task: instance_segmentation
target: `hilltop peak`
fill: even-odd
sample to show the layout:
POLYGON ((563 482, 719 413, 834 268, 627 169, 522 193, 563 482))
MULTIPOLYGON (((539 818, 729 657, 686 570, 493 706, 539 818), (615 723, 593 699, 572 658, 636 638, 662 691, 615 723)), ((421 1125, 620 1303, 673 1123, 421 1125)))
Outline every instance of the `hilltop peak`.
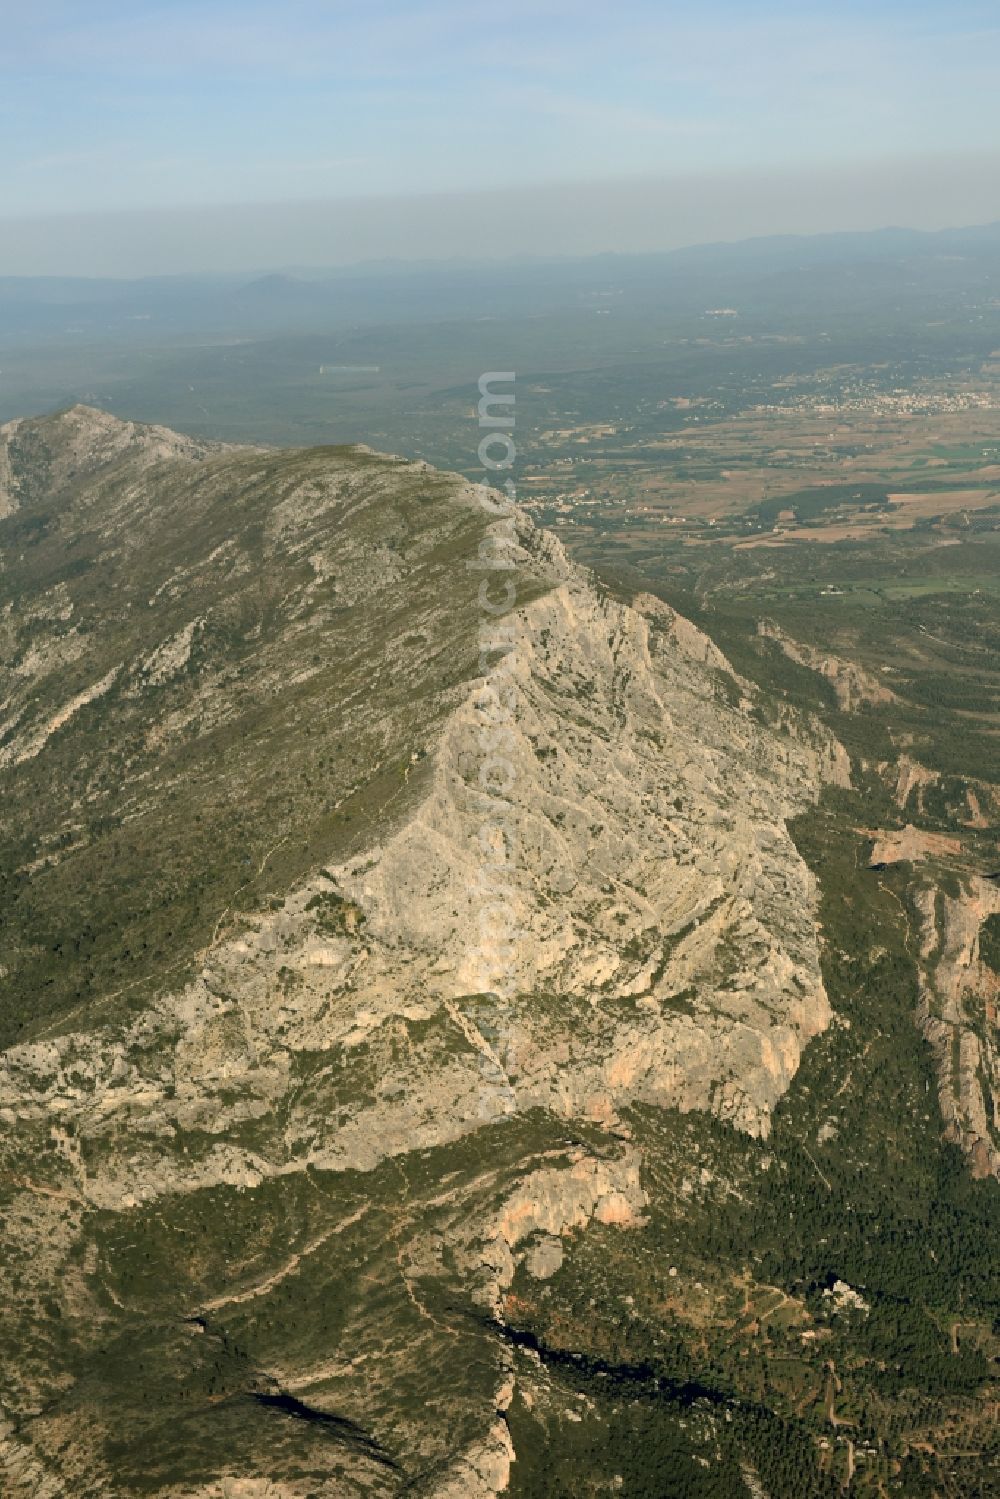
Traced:
POLYGON ((0 776, 11 829, 0 871, 6 898, 0 1162, 18 1211, 0 1258, 18 1408, 45 1407, 26 1444, 0 1430, 0 1473, 46 1452, 66 1493, 203 1494, 218 1459, 241 1485, 265 1471, 290 1499, 320 1490, 390 1499, 386 1468, 437 1475, 426 1499, 490 1499, 508 1484, 513 1447, 496 1414, 511 1402, 511 1364, 489 1318, 515 1284, 548 1278, 586 1235, 606 1257, 627 1255, 665 1161, 657 1120, 699 1115, 750 1139, 767 1135, 805 1047, 832 1022, 816 934, 816 887, 786 825, 848 768, 830 733, 787 712, 775 733, 745 681, 695 626, 648 594, 633 607, 612 598, 516 509, 504 557, 516 571, 516 603, 481 570, 498 537, 479 490, 462 477, 357 448, 239 449, 199 464, 204 445, 82 407, 6 432, 1 453, 30 493, 0 574, 0 666, 5 694, 0 776), (300 1391, 359 1438, 301 1449, 279 1404, 259 1405, 260 1392, 300 1391), (53 1305, 61 1340, 38 1338, 37 1306, 53 1305), (104 1356, 127 1341, 135 1363, 104 1356))
POLYGON ((226 450, 226 445, 195 439, 162 426, 142 424, 81 402, 39 417, 15 419, 0 427, 0 520, 40 498, 47 504, 64 496, 71 487, 125 462, 144 468, 170 459, 194 463, 226 450))

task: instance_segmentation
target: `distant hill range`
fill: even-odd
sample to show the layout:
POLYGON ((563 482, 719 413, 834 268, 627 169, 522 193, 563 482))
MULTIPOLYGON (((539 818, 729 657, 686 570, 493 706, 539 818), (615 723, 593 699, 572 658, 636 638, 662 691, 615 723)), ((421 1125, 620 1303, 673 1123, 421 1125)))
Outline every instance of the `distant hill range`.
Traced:
POLYGON ((821 278, 846 268, 863 277, 865 267, 879 285, 894 268, 933 282, 969 275, 1000 266, 1000 223, 930 232, 902 228, 808 236, 784 236, 693 246, 657 254, 482 262, 384 263, 336 269, 273 270, 258 274, 117 279, 0 277, 0 338, 49 338, 65 332, 121 337, 233 330, 249 334, 312 330, 320 321, 329 327, 476 315, 528 314, 568 303, 607 281, 682 309, 699 305, 709 295, 723 296, 772 276, 811 271, 821 278))

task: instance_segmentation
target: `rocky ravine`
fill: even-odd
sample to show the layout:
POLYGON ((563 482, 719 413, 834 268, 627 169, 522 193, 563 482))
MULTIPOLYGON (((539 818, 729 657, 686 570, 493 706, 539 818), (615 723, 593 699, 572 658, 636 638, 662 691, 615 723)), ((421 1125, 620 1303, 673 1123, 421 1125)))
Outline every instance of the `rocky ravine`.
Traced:
MULTIPOLYGON (((180 982, 165 977, 136 1012, 95 996, 8 1048, 0 1064, 8 1318, 0 1462, 8 1493, 92 1495, 253 1493, 265 1474, 274 1494, 407 1492, 471 1496, 501 1492, 515 1455, 500 1412, 510 1398, 511 1360, 487 1330, 520 1259, 541 1276, 559 1265, 561 1237, 596 1220, 629 1229, 645 1208, 641 1161, 622 1115, 633 1102, 707 1111, 761 1136, 808 1043, 831 1019, 819 967, 813 882, 785 827, 828 782, 849 782, 846 755, 817 724, 792 717, 768 727, 750 689, 699 631, 651 597, 619 605, 519 514, 512 560, 525 583, 508 650, 475 665, 475 639, 452 642, 469 669, 428 706, 412 706, 395 810, 356 811, 350 839, 309 846, 311 865, 290 877, 268 846, 257 866, 260 896, 217 909, 206 945, 175 953, 180 982), (504 907, 503 994, 484 994, 481 912, 498 898, 504 907), (481 764, 500 741, 508 771, 484 814, 481 764), (300 1400, 308 1427, 279 1414, 300 1400)), ((308 580, 277 604, 279 633, 258 638, 277 698, 308 664, 301 623, 322 579, 341 589, 348 556, 381 586, 405 592, 420 514, 387 536, 354 533, 357 458, 320 453, 283 478, 264 532, 281 506, 325 530, 310 541, 308 580)), ((174 622, 162 638, 132 641, 134 659, 101 657, 110 714, 147 710, 148 776, 170 735, 199 734, 193 697, 161 711, 152 694, 183 678, 209 711, 226 716, 224 664, 211 658, 204 574, 165 558, 174 622)), ((109 443, 131 486, 167 506, 179 464, 226 478, 227 455, 158 450, 130 471, 126 441, 107 417, 74 414, 73 505, 111 503, 96 475, 109 443)), ((31 722, 31 697, 19 688, 18 717, 2 748, 0 775, 37 774, 101 704, 63 691, 72 711, 31 722)), ((413 466, 365 456, 365 476, 382 496, 435 484, 442 528, 483 508, 476 491, 413 466)), ((448 575, 457 589, 485 525, 463 523, 448 575)), ((385 671, 389 641, 371 634, 367 671, 373 683, 385 671)), ((310 716, 318 734, 343 734, 336 701, 310 716)), ((62 454, 60 433, 42 425, 41 443, 62 454)), ((479 629, 468 609, 447 628, 479 629)), ((336 806, 356 783, 331 786, 336 806)), ((122 802, 146 790, 125 780, 122 802)))

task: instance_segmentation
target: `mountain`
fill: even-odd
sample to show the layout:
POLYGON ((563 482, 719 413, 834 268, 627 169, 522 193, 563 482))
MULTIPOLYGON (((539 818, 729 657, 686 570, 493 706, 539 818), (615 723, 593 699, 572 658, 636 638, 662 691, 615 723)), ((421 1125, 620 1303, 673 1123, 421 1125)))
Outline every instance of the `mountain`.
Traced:
POLYGON ((786 235, 690 246, 664 252, 502 260, 494 262, 391 262, 289 271, 112 278, 0 276, 0 336, 11 348, 65 346, 70 358, 84 334, 93 369, 92 341, 120 347, 159 345, 174 353, 177 338, 192 340, 197 349, 207 336, 270 337, 391 325, 504 317, 552 318, 569 310, 592 312, 595 292, 612 291, 643 307, 691 315, 733 299, 751 301, 772 281, 801 275, 809 283, 800 296, 822 301, 845 275, 856 293, 880 294, 888 283, 894 295, 960 295, 985 280, 995 284, 1000 254, 1000 223, 928 232, 903 228, 808 235, 786 235))
MULTIPOLYGON (((516 1448, 506 1412, 533 1399, 505 1309, 516 1277, 542 1289, 578 1237, 605 1232, 627 1248, 644 1230, 653 1186, 636 1108, 682 1121, 700 1112, 761 1143, 808 1042, 831 1024, 817 938, 817 885, 787 829, 828 784, 849 784, 847 756, 806 714, 772 714, 703 634, 651 596, 618 602, 523 515, 463 479, 359 448, 281 451, 203 444, 80 407, 0 432, 3 847, 3 1432, 0 1467, 8 1495, 490 1494, 506 1486, 516 1448), (497 620, 480 606, 481 580, 516 579, 517 609, 497 620), (476 570, 501 555, 509 571, 476 570)), ((673 1423, 685 1472, 702 1472, 673 1423)))

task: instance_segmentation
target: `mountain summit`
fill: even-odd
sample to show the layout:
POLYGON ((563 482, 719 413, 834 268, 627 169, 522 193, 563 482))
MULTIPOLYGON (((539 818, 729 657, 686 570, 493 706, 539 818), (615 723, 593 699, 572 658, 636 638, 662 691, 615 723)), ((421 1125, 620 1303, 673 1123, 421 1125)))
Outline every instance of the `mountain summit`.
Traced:
POLYGON ((355 447, 278 451, 205 444, 80 408, 0 430, 0 776, 4 787, 2 1055, 4 1352, 0 1471, 11 1496, 410 1494, 486 1497, 507 1486, 518 1444, 510 1412, 545 1426, 554 1392, 520 1367, 507 1314, 513 1295, 542 1294, 573 1244, 600 1234, 640 1255, 653 1180, 686 1151, 672 1190, 695 1196, 709 1166, 692 1155, 683 1120, 705 1116, 761 1142, 807 1044, 832 1021, 817 948, 817 887, 787 829, 828 784, 849 784, 847 755, 815 720, 768 706, 700 631, 657 599, 615 600, 523 515, 461 478, 355 447), (502 615, 479 586, 489 579, 516 580, 516 606, 502 615), (502 548, 504 571, 481 569, 502 548))

